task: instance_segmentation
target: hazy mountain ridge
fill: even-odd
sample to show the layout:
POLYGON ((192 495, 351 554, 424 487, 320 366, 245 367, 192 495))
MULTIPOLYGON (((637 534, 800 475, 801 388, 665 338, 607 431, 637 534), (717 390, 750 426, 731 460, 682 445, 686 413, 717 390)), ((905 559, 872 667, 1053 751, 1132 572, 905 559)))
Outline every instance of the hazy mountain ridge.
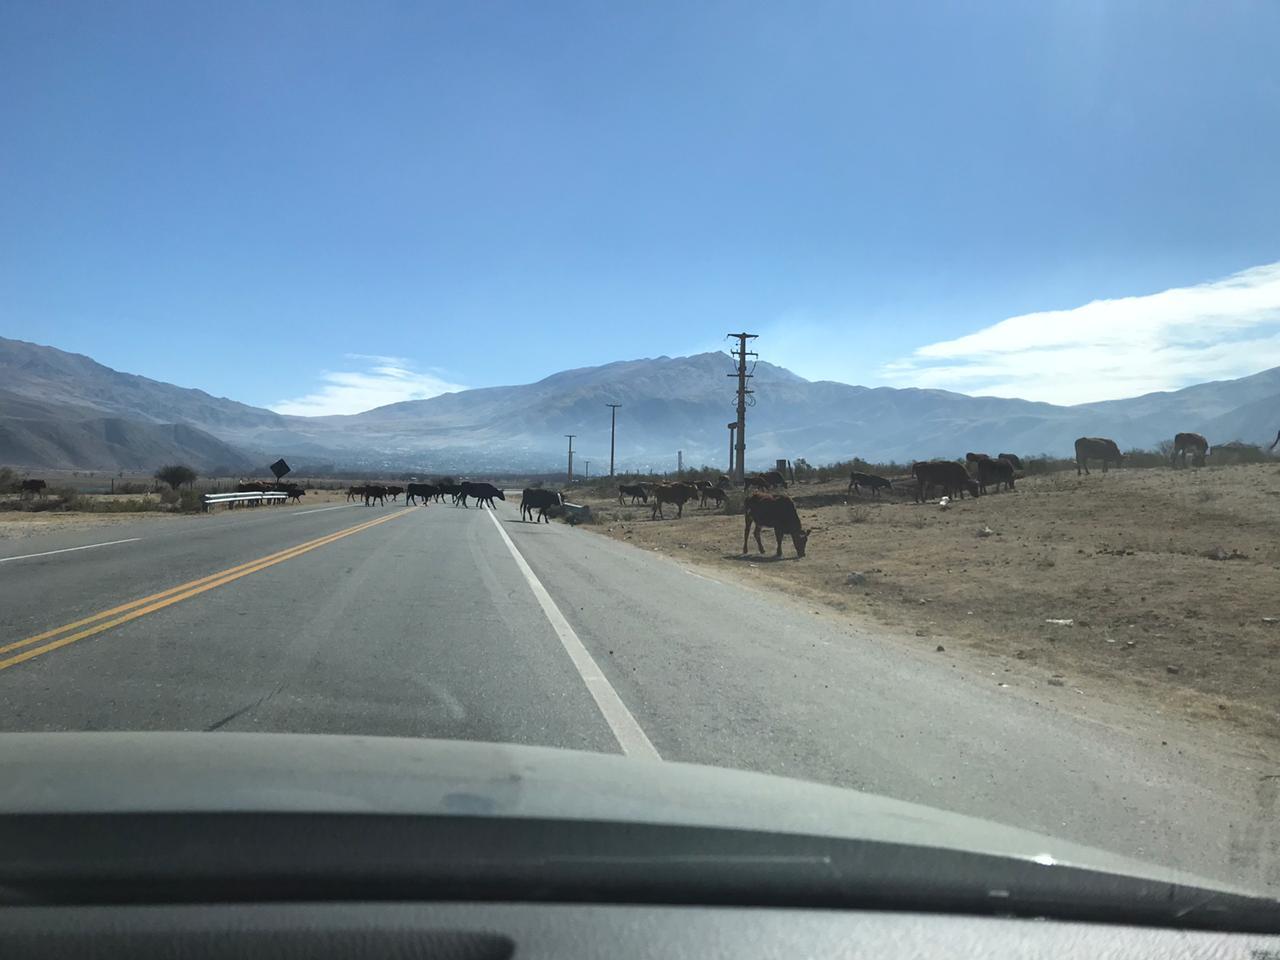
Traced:
MULTIPOLYGON (((609 403, 619 403, 617 456, 620 469, 672 469, 681 450, 686 464, 722 464, 727 461, 728 422, 735 417, 733 360, 723 353, 630 360, 557 372, 531 384, 476 389, 388 405, 348 416, 290 417, 197 391, 114 371, 88 358, 0 337, 0 423, 9 431, 0 459, 20 463, 19 454, 53 465, 105 467, 96 456, 140 462, 163 448, 191 450, 189 461, 208 466, 235 454, 256 465, 282 455, 301 466, 319 462, 373 469, 551 469, 564 464, 568 433, 574 433, 578 463, 591 458, 594 470, 606 469, 609 445, 609 403), (108 419, 153 428, 176 423, 196 432, 130 432, 108 419)), ((1017 399, 971 396, 939 390, 857 386, 831 381, 808 381, 783 368, 761 361, 754 369, 747 436, 749 466, 763 465, 778 457, 824 462, 859 456, 873 460, 960 456, 968 450, 1069 454, 1076 436, 1110 435, 1123 447, 1151 447, 1180 429, 1204 432, 1214 444, 1233 439, 1270 442, 1280 424, 1280 367, 1237 380, 1199 384, 1177 391, 1068 407, 1017 399)))

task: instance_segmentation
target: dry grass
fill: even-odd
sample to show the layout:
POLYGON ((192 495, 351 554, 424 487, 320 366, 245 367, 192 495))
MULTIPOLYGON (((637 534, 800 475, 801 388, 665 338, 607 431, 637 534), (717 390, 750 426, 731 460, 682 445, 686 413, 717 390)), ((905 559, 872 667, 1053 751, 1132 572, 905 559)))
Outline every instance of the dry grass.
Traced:
POLYGON ((782 562, 772 560, 773 536, 763 536, 769 555, 741 556, 743 518, 687 507, 685 519, 651 522, 644 508, 631 508, 635 521, 619 521, 601 500, 606 519, 592 530, 741 576, 753 583, 826 604, 851 616, 874 619, 911 642, 956 644, 1007 660, 1010 667, 1046 683, 1089 686, 1195 716, 1233 723, 1273 737, 1280 736, 1280 623, 1267 620, 1280 617, 1280 471, 1272 464, 1186 470, 1128 470, 1077 478, 1072 471, 1018 482, 1018 491, 951 503, 950 507, 846 498, 842 484, 792 487, 803 521, 813 530, 806 558, 798 561, 788 540, 782 562), (1052 619, 1074 621, 1070 626, 1047 623, 1052 619))

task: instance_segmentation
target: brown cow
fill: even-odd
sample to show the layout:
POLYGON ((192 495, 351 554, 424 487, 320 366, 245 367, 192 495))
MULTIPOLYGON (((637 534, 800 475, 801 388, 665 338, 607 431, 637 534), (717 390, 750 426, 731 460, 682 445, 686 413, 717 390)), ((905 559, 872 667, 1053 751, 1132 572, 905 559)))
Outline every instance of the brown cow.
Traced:
POLYGON ((1002 458, 992 459, 977 460, 978 487, 981 493, 986 494, 988 484, 994 483, 997 493, 1002 482, 1011 492, 1014 488, 1014 469, 1012 464, 1002 458))
POLYGON ((798 558, 804 558, 810 531, 803 529, 793 501, 787 495, 773 495, 756 493, 747 498, 744 508, 745 521, 743 554, 747 554, 753 526, 756 541, 761 555, 765 552, 761 536, 761 527, 773 528, 776 540, 775 557, 781 558, 784 535, 790 535, 798 558))
POLYGON ((1122 455, 1115 441, 1107 438, 1098 438, 1080 437, 1075 442, 1075 447, 1078 477, 1083 469, 1084 474, 1089 475, 1087 463, 1088 459, 1102 460, 1102 472, 1106 474, 1109 463, 1114 461, 1118 468, 1122 463, 1122 455))
POLYGON ((727 495, 725 491, 719 487, 715 486, 701 490, 700 505, 705 508, 708 500, 713 499, 715 500, 717 507, 722 505, 727 495))
POLYGON ((940 486, 945 496, 954 496, 962 499, 966 491, 977 497, 980 491, 978 484, 970 477, 963 464, 953 461, 929 461, 913 463, 911 474, 917 481, 916 503, 924 503, 926 488, 931 485, 940 486))
POLYGON ((1016 470, 1023 470, 1023 464, 1021 460, 1017 455, 1010 453, 999 453, 997 459, 1008 461, 1016 470))
POLYGON ((654 501, 651 515, 651 519, 665 518, 662 512, 662 504, 667 503, 677 504, 678 509, 677 517, 682 517, 683 505, 690 500, 698 499, 699 495, 698 489, 691 484, 683 483, 657 484, 651 491, 654 501))
POLYGON ((1175 437, 1173 450, 1170 459, 1170 467, 1176 466, 1176 459, 1181 455, 1181 465, 1185 468, 1187 453, 1193 453, 1193 465, 1199 467, 1205 465, 1205 457, 1211 452, 1207 439, 1199 434, 1187 432, 1178 432, 1175 437))

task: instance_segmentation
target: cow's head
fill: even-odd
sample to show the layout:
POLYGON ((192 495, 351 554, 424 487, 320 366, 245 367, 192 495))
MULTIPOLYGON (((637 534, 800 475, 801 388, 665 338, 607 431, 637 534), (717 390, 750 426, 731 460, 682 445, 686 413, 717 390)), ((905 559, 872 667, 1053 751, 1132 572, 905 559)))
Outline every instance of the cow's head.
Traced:
POLYGON ((811 531, 802 529, 793 534, 793 541, 798 558, 804 558, 806 551, 807 541, 811 531))
POLYGON ((499 499, 505 501, 505 495, 501 489, 496 490, 494 495, 499 499))
POLYGON ((968 480, 966 483, 966 487, 968 491, 972 496, 976 497, 980 495, 980 486, 975 480, 968 480))

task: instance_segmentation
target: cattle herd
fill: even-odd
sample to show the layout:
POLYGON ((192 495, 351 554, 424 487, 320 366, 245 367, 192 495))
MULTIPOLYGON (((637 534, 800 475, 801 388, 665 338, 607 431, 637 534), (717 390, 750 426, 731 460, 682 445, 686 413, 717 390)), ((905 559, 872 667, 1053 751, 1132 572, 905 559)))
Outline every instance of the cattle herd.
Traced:
MULTIPOLYGON (((963 462, 943 460, 913 462, 910 473, 916 502, 922 503, 936 490, 949 499, 1013 490, 1023 464, 1018 456, 1004 452, 994 456, 970 451, 963 462)), ((743 554, 748 552, 752 532, 761 553, 765 552, 760 530, 773 529, 776 540, 776 556, 782 556, 783 537, 790 536, 798 557, 804 557, 809 531, 803 528, 792 499, 785 494, 771 492, 788 485, 780 472, 772 471, 747 476, 742 484, 746 494, 743 554)), ((408 482, 407 486, 373 483, 349 487, 346 501, 362 501, 367 506, 395 502, 402 493, 407 504, 438 502, 449 496, 454 504, 467 508, 469 499, 493 509, 495 499, 506 500, 503 491, 492 483, 467 481, 433 483, 408 482)), ((679 519, 686 504, 696 500, 704 509, 713 500, 718 507, 725 501, 731 482, 726 475, 715 481, 671 482, 621 484, 618 488, 618 504, 641 502, 651 506, 651 519, 665 519, 664 506, 674 506, 679 519)), ((1124 459, 1116 442, 1108 438, 1082 437, 1074 441, 1077 475, 1089 474, 1089 460, 1100 463, 1104 474, 1111 465, 1120 466, 1124 459)), ((547 521, 565 506, 564 495, 556 491, 532 488, 522 490, 521 519, 536 522, 547 521)), ((1195 466, 1202 466, 1211 450, 1207 440, 1199 434, 1179 432, 1174 439, 1169 466, 1185 465, 1189 453, 1195 466)), ((850 474, 848 493, 868 491, 873 498, 894 487, 894 480, 856 471, 850 474)), ((299 502, 305 491, 300 486, 278 482, 240 481, 236 492, 284 492, 290 502, 299 502)), ((46 482, 40 479, 22 479, 19 489, 21 496, 45 496, 46 482)))

